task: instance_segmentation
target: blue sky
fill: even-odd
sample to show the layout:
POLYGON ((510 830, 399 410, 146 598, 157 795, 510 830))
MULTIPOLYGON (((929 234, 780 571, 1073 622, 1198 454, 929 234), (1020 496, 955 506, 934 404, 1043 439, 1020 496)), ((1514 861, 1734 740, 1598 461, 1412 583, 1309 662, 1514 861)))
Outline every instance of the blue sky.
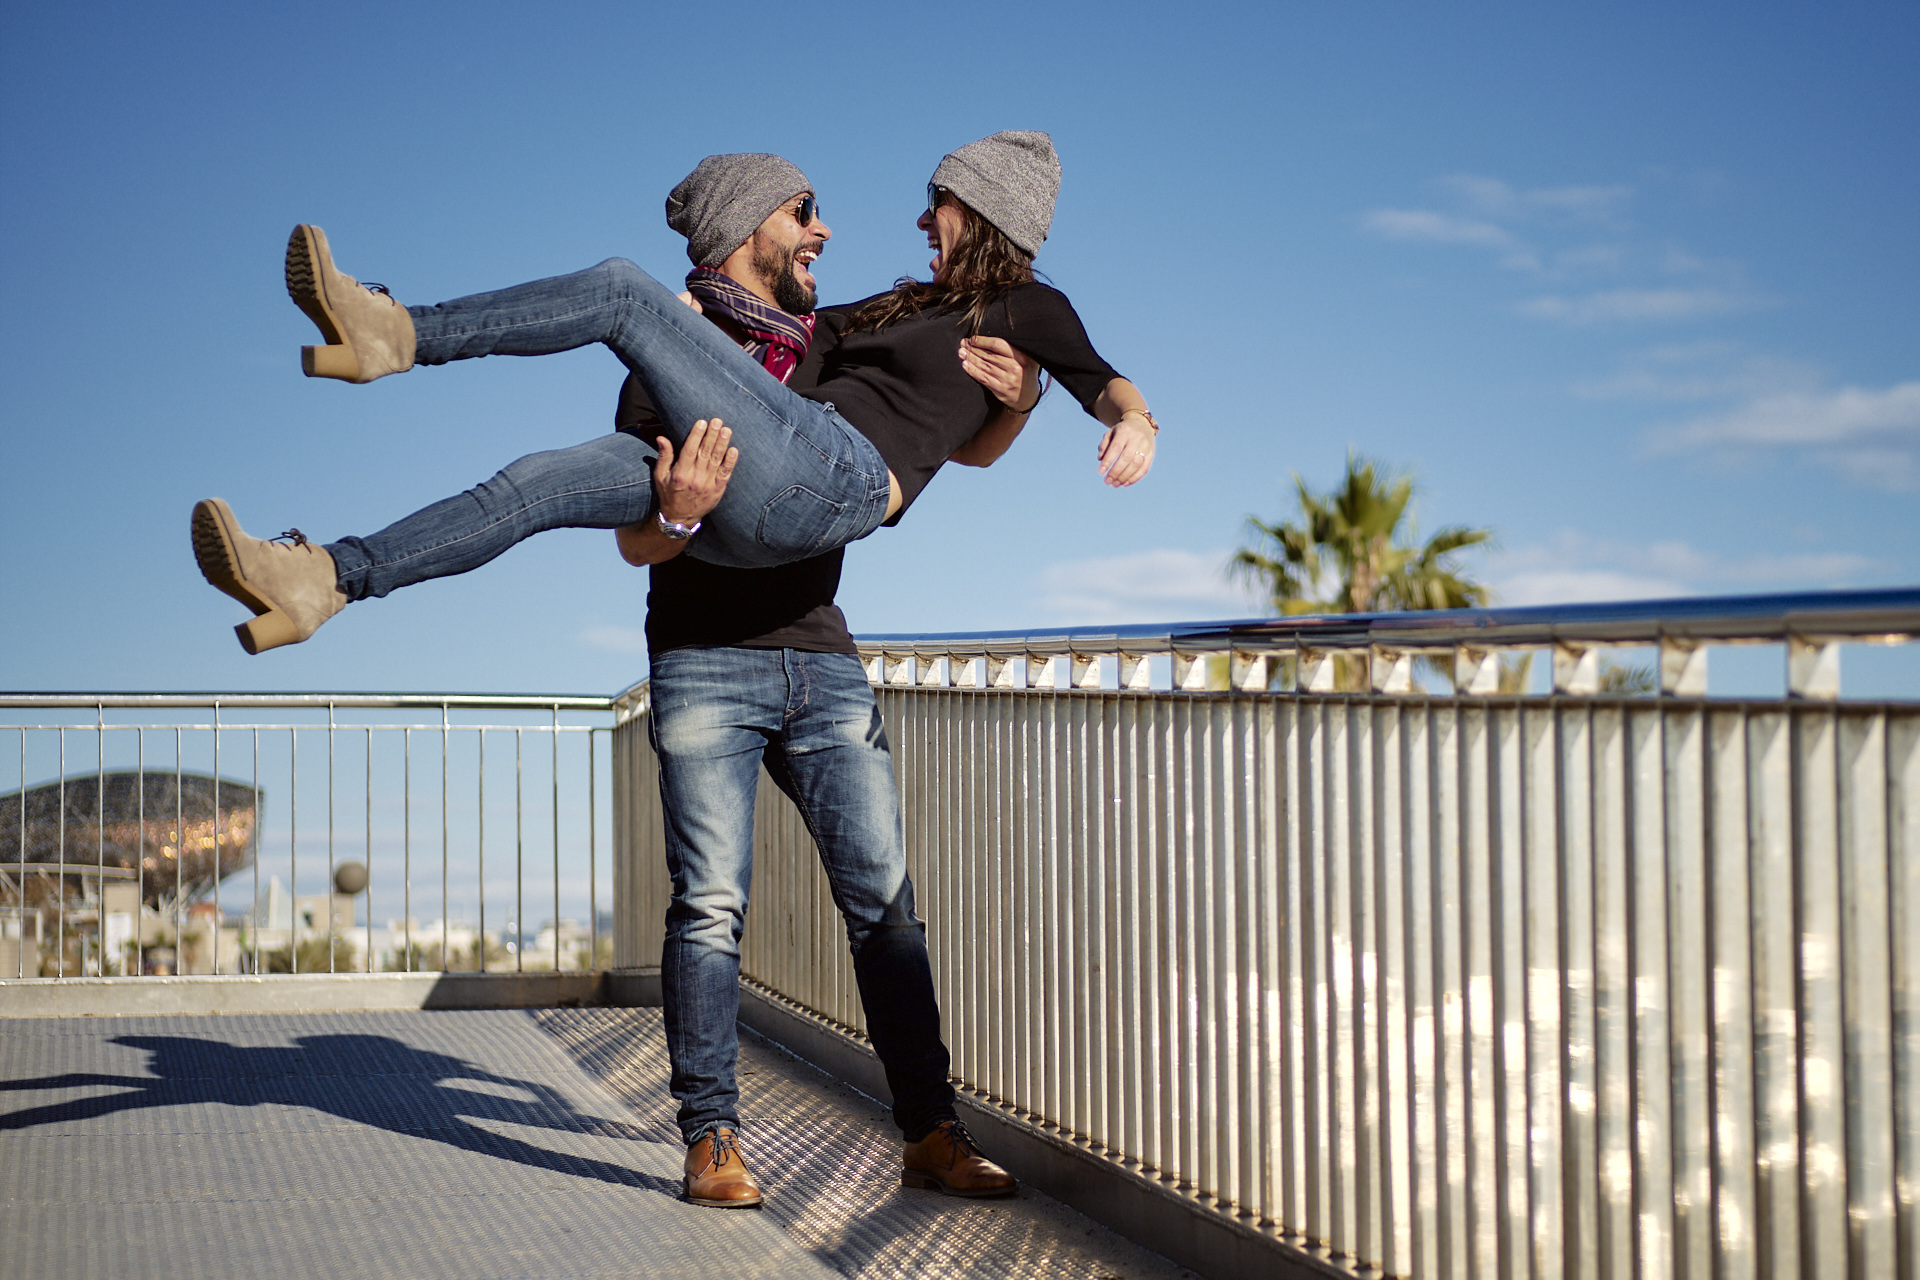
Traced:
POLYGON ((665 191, 709 151, 778 150, 810 172, 836 236, 818 269, 828 301, 863 296, 926 264, 914 222, 929 172, 946 150, 999 128, 1046 128, 1062 151, 1065 187, 1040 267, 1074 299, 1104 355, 1142 387, 1165 427, 1160 464, 1146 483, 1116 494, 1094 477, 1096 426, 1062 395, 1048 400, 1013 453, 991 471, 947 471, 904 521, 853 548, 841 599, 857 631, 930 631, 1252 615, 1259 608, 1219 573, 1249 514, 1286 515, 1293 472, 1326 486, 1350 448, 1419 474, 1421 527, 1490 525, 1500 546, 1474 565, 1508 603, 1920 582, 1920 127, 1920 15, 1912 6, 870 5, 78 5, 13 8, 0 32, 0 432, 0 688, 25 689, 391 689, 612 692, 642 675, 645 574, 620 564, 608 533, 547 534, 476 573, 355 607, 307 644, 249 659, 229 632, 245 611, 202 583, 187 547, 191 503, 218 493, 258 532, 366 533, 525 454, 607 431, 622 370, 604 350, 429 369, 361 388, 301 378, 297 350, 312 331, 282 291, 279 255, 295 221, 324 225, 344 268, 420 303, 627 256, 668 278, 686 263, 660 212, 665 191))

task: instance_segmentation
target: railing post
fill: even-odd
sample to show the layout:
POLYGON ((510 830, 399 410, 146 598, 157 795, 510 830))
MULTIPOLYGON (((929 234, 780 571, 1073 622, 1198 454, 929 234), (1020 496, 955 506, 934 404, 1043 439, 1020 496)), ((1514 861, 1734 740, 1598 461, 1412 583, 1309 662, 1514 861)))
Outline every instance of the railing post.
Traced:
POLYGON ((1333 693, 1337 687, 1337 655, 1332 651, 1300 647, 1297 651, 1296 691, 1302 693, 1333 693))
POLYGON ((1497 651, 1476 646, 1461 645, 1455 648, 1453 676, 1456 693, 1475 696, 1485 696, 1497 693, 1499 684, 1499 656, 1497 651))
POLYGON ((1149 691, 1151 687, 1150 654, 1121 652, 1117 656, 1118 667, 1117 686, 1121 691, 1149 691))
POLYGON ((1662 637, 1659 648, 1660 690, 1664 696, 1703 697, 1707 694, 1707 670, 1708 650, 1697 641, 1674 637, 1662 637))
POLYGON ((1556 693, 1585 696, 1596 694, 1600 689, 1599 668, 1599 652, 1596 648, 1557 642, 1553 650, 1553 688, 1556 693))
POLYGON ((1369 651, 1370 681, 1373 691, 1380 694, 1403 695, 1413 692, 1412 655, 1404 651, 1374 645, 1369 651))
POLYGON ((1840 697, 1840 646, 1834 642, 1817 638, 1794 636, 1788 639, 1788 694, 1794 698, 1830 701, 1840 697))
POLYGON ((1066 687, 1060 670, 1067 664, 1066 655, 1054 654, 1029 654, 1025 658, 1026 685, 1029 689, 1066 687))

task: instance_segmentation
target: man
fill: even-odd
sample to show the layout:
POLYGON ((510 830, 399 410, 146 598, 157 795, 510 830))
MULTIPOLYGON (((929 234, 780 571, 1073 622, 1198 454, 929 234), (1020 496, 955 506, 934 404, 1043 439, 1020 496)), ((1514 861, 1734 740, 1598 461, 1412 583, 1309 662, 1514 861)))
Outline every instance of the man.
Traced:
MULTIPOLYGON (((654 518, 616 534, 625 559, 652 566, 648 619, 652 741, 658 756, 671 887, 662 970, 665 1019, 678 1124, 688 1145, 684 1184, 689 1201, 718 1208, 761 1204, 762 1193, 740 1154, 736 1077, 739 950, 750 886, 754 802, 761 765, 804 813, 845 919, 870 1035, 885 1069, 905 1143, 902 1183, 963 1196, 1013 1195, 1015 1179, 980 1153, 956 1115, 922 924, 915 913, 885 726, 835 598, 843 551, 773 568, 730 569, 680 555, 723 493, 737 453, 722 426, 690 434, 679 455, 660 437, 654 518)), ((668 197, 668 223, 688 238, 690 300, 782 381, 794 380, 810 338, 817 291, 810 267, 830 237, 804 174, 779 156, 709 156, 668 197)), ((1004 410, 958 460, 984 465, 1010 444, 1037 396, 1034 367, 996 339, 970 343, 962 364, 1000 399, 1004 410)), ((637 381, 629 377, 616 419, 619 429, 649 435, 657 422, 637 381)))

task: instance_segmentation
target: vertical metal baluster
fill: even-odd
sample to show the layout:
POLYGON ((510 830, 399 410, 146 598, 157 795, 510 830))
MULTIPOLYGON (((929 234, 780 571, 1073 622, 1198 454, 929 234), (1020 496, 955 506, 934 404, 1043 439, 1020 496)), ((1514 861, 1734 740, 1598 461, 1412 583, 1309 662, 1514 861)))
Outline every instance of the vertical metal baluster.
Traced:
POLYGON ((368 918, 365 935, 366 941, 365 972, 371 973, 373 968, 372 923, 372 857, 371 834, 372 750, 372 727, 365 727, 365 748, 366 756, 365 787, 363 795, 365 828, 364 841, 364 852, 368 883, 365 891, 368 903, 368 918))
POLYGON ((598 728, 590 727, 587 733, 588 756, 589 828, 589 884, 590 946, 588 966, 589 970, 598 969, 597 920, 597 749, 598 728))
MULTIPOLYGON (((24 960, 25 953, 26 865, 26 807, 27 799, 26 776, 27 732, 23 725, 19 732, 20 737, 19 760, 20 768, 18 846, 19 878, 19 945, 17 957, 17 976, 25 979, 24 960)), ((36 926, 36 944, 41 934, 36 926)))
MULTIPOLYGON (((107 975, 105 878, 104 871, 104 794, 106 784, 106 774, 104 758, 104 705, 96 702, 96 735, 97 757, 96 788, 96 891, 97 895, 96 926, 97 974, 102 977, 107 975)), ((24 886, 21 900, 24 905, 24 886)))
POLYGON ((327 792, 328 804, 327 827, 328 873, 325 887, 328 952, 328 973, 336 971, 334 904, 336 865, 335 843, 336 835, 336 738, 335 706, 328 702, 328 739, 327 792))
POLYGON ((411 726, 403 730, 403 922, 405 964, 404 972, 413 973, 411 895, 411 726))
POLYGON ((175 757, 176 763, 175 790, 176 806, 174 839, 176 874, 175 917, 175 953, 174 972, 179 975, 183 967, 184 957, 184 888, 183 883, 185 854, 184 845, 185 832, 183 782, 183 730, 176 728, 175 757))
MULTIPOLYGON (((137 839, 136 858, 138 897, 136 905, 136 959, 140 975, 144 977, 144 880, 145 856, 148 836, 144 818, 145 778, 144 763, 144 728, 136 730, 137 816, 137 839)), ((23 730, 22 774, 24 799, 24 734, 23 730)), ((24 865, 24 821, 22 827, 22 860, 24 865)), ((24 904, 24 870, 23 866, 23 900, 24 904)))
POLYGON ((259 783, 259 728, 252 729, 252 780, 253 818, 249 833, 252 857, 253 910, 250 919, 250 930, 252 945, 252 973, 260 974, 260 925, 259 882, 261 802, 259 783))
MULTIPOLYGON (((58 820, 58 842, 59 874, 56 884, 57 902, 56 964, 56 978, 64 978, 65 939, 66 868, 65 751, 65 726, 59 729, 58 820)), ((23 826, 25 800, 23 791, 23 826)))
POLYGON ((479 925, 475 946, 477 955, 477 969, 481 972, 486 972, 485 941, 485 888, 484 865, 485 821, 485 728, 477 730, 478 746, 478 861, 479 925))
POLYGON ((297 944, 298 922, 297 895, 297 730, 289 726, 289 884, 288 888, 289 918, 288 948, 289 972, 298 973, 298 951, 297 944))
POLYGON ((212 831, 214 863, 213 971, 217 975, 221 974, 220 955, 220 935, 224 918, 221 908, 220 884, 221 876, 221 842, 223 830, 220 812, 220 708, 217 698, 213 706, 213 766, 212 831))
POLYGON ((524 970, 524 935, 525 931, 523 858, 524 846, 523 729, 515 728, 515 761, 516 871, 514 919, 510 923, 515 935, 513 943, 516 973, 524 970))
POLYGON ((557 973, 560 969, 560 840, 559 829, 560 795, 558 704, 552 707, 552 796, 554 919, 554 968, 557 973))
POLYGON ((298 974, 298 942, 299 924, 297 884, 297 847, 298 835, 297 812, 297 729, 289 727, 289 794, 290 870, 288 894, 289 904, 289 973, 298 974))
POLYGON ((449 731, 447 706, 443 701, 441 746, 442 768, 442 884, 442 933, 441 972, 447 972, 451 966, 449 923, 450 910, 449 897, 450 824, 449 779, 449 731))

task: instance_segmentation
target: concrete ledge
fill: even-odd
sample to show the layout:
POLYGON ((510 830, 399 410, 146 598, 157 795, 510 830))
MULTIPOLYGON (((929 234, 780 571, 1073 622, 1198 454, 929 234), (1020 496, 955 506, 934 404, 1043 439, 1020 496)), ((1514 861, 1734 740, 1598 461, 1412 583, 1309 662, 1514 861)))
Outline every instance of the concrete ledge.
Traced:
POLYGON ((660 973, 657 968, 645 969, 620 969, 608 971, 605 975, 604 1004, 611 1007, 629 1008, 634 1007, 659 1007, 663 1004, 660 973))
MULTIPOLYGON (((296 974, 0 980, 0 1018, 283 1012, 574 1007, 621 1003, 649 1003, 643 999, 609 1000, 612 975, 600 972, 503 974, 455 973, 296 974)), ((644 995, 648 974, 622 974, 617 993, 623 997, 644 995)), ((658 1004, 658 977, 653 975, 653 1003, 658 1004)))
MULTIPOLYGON (((1303 1240, 1288 1241, 1273 1230, 1067 1134, 981 1095, 962 1091, 958 1104, 963 1117, 996 1159, 1019 1178, 1139 1244, 1205 1276, 1225 1280, 1258 1275, 1294 1280, 1322 1280, 1376 1274, 1337 1264, 1303 1240)), ((864 1040, 758 984, 743 979, 739 1021, 815 1065, 885 1102, 891 1098, 880 1062, 864 1040)))

